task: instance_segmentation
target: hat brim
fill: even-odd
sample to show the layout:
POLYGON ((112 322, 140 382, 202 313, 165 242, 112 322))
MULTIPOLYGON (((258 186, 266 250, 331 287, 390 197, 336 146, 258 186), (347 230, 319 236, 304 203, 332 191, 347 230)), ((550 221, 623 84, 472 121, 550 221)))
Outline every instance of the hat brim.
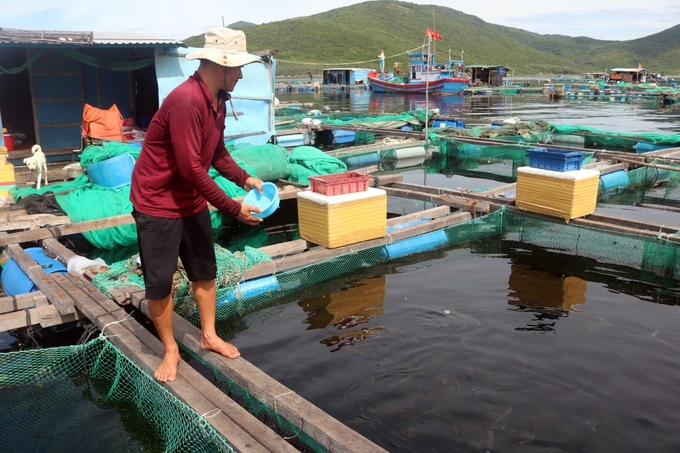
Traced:
POLYGON ((186 55, 185 57, 190 60, 202 59, 206 59, 225 67, 238 67, 257 62, 261 62, 261 57, 243 52, 226 52, 207 49, 203 49, 186 55))

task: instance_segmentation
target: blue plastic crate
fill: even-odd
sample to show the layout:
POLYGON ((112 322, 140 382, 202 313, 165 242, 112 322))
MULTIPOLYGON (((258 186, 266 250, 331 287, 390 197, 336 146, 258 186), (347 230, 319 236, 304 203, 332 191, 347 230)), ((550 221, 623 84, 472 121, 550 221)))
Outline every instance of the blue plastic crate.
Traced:
POLYGON ((563 172, 581 169, 585 157, 585 153, 577 151, 572 151, 550 148, 534 148, 526 150, 526 154, 529 160, 529 167, 549 170, 563 172))

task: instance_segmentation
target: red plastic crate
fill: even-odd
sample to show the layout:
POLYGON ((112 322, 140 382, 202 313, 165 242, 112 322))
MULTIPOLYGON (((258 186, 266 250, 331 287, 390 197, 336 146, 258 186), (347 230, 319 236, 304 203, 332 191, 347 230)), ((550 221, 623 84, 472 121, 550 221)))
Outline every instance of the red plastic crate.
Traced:
POLYGON ((309 177, 311 185, 312 191, 329 196, 352 193, 364 191, 368 190, 368 183, 372 178, 371 176, 357 172, 347 172, 343 173, 309 177))

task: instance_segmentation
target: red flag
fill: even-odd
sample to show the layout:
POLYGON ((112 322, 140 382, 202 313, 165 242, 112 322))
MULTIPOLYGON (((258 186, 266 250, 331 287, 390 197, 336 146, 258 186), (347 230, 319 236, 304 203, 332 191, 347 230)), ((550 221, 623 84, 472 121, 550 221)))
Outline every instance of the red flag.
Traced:
POLYGON ((433 33, 433 38, 436 39, 441 40, 443 39, 439 33, 435 30, 431 33, 433 33))
POLYGON ((435 39, 435 35, 433 31, 428 28, 426 31, 426 37, 429 38, 435 39))

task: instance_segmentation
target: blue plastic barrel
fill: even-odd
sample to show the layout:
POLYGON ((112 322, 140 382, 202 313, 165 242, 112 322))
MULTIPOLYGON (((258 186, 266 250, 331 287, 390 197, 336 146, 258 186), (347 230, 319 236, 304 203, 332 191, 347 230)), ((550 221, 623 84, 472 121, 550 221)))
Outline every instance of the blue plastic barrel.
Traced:
POLYGON ((629 186, 629 177, 626 171, 622 170, 619 170, 614 172, 602 175, 600 178, 599 189, 600 194, 614 194, 622 192, 629 186))
POLYGON ((448 239, 446 234, 442 229, 403 240, 384 246, 385 259, 394 259, 409 255, 413 253, 426 251, 437 247, 446 243, 448 239))
MULTIPOLYGON (((25 294, 39 289, 23 270, 19 266, 13 259, 9 259, 2 270, 1 279, 4 291, 7 296, 13 296, 21 294, 25 294)), ((50 274, 55 272, 66 273, 67 269, 65 265, 59 261, 46 256, 41 247, 33 247, 24 250, 31 258, 41 265, 46 274, 50 274)))
POLYGON ((349 169, 360 168, 378 164, 380 161, 380 156, 376 151, 371 153, 361 154, 345 158, 343 161, 345 162, 349 169))
POLYGON ((342 144, 353 143, 356 138, 356 131, 340 130, 333 131, 334 141, 335 144, 342 144))
POLYGON ((250 280, 240 283, 224 297, 219 299, 217 302, 217 306, 219 307, 238 300, 248 299, 279 289, 280 286, 278 280, 275 276, 267 276, 250 280))
POLYGON ((432 124, 432 128, 445 128, 450 127, 463 128, 465 127, 465 123, 461 120, 434 120, 432 124))
POLYGON ((638 142, 635 147, 636 153, 639 154, 662 149, 671 148, 676 145, 661 145, 645 142, 638 142))

